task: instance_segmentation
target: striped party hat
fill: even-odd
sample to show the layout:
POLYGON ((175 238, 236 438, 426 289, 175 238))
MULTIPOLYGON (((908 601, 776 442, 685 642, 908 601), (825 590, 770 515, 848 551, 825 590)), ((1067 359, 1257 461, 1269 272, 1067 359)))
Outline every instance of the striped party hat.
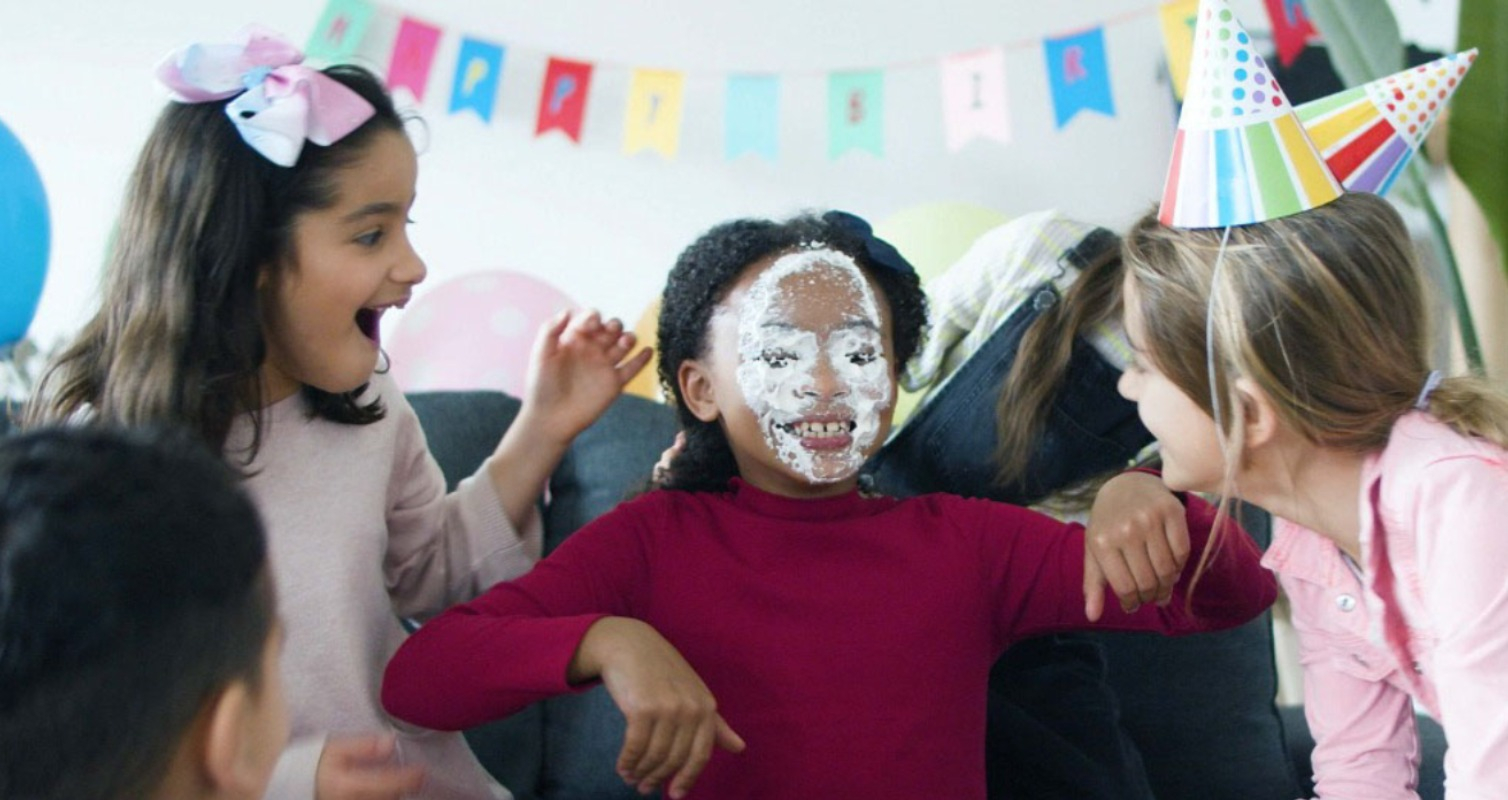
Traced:
POLYGON ((1248 224, 1285 216, 1328 203, 1343 192, 1308 136, 1262 57, 1256 53, 1250 36, 1223 0, 1200 0, 1191 67, 1159 214, 1162 223, 1173 227, 1206 228, 1248 224))
POLYGON ((1383 194, 1389 189, 1415 153, 1475 59, 1478 52, 1474 49, 1417 66, 1351 89, 1301 105, 1295 111, 1329 167, 1347 190, 1383 194))

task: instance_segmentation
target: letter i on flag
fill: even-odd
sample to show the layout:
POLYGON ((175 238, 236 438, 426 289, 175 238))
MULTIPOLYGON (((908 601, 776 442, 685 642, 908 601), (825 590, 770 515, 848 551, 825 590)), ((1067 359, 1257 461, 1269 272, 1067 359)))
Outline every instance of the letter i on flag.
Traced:
POLYGON ((1271 20, 1273 36, 1280 64, 1285 67, 1291 65, 1302 51, 1310 39, 1316 37, 1317 33, 1308 16, 1302 0, 1264 0, 1271 20))
POLYGON ((640 69, 633 72, 625 117, 623 149, 625 154, 632 155, 644 149, 657 150, 667 159, 673 159, 677 153, 681 126, 684 77, 681 72, 662 70, 640 69))
POLYGON ((331 0, 327 5, 304 50, 307 58, 312 62, 331 64, 349 61, 360 45, 375 12, 374 6, 364 0, 331 0))
POLYGON ((950 150, 956 151, 975 138, 992 139, 1006 145, 1011 140, 1007 107, 1004 51, 1000 47, 945 57, 941 63, 942 91, 947 143, 950 150))
POLYGON ((832 73, 829 77, 828 108, 829 124, 829 157, 834 158, 851 149, 867 150, 877 156, 883 156, 883 74, 878 71, 832 73))
POLYGON ((551 57, 548 63, 541 93, 536 130, 536 137, 555 129, 561 130, 567 137, 579 143, 585 108, 593 67, 590 63, 572 61, 551 57))
POLYGON ((401 87, 409 90, 416 101, 423 102, 428 78, 441 33, 439 28, 411 17, 404 17, 401 22, 393 50, 388 73, 388 86, 392 91, 401 87))
POLYGON ((734 75, 729 78, 726 95, 725 134, 725 157, 730 160, 750 151, 774 161, 778 152, 778 105, 779 83, 775 76, 757 75, 734 75))
POLYGON ((1160 8, 1161 26, 1170 78, 1175 98, 1181 102, 1184 97, 1193 50, 1193 33, 1198 17, 1198 0, 1175 0, 1175 2, 1165 2, 1160 8))
POLYGON ((1044 48, 1057 125, 1060 130, 1081 110, 1098 111, 1114 118, 1115 111, 1109 78, 1102 26, 1082 33, 1044 40, 1044 48))
POLYGON ((505 51, 503 47, 492 43, 467 37, 462 40, 458 54, 449 110, 453 114, 465 109, 471 109, 485 122, 490 122, 496 100, 501 77, 505 51))

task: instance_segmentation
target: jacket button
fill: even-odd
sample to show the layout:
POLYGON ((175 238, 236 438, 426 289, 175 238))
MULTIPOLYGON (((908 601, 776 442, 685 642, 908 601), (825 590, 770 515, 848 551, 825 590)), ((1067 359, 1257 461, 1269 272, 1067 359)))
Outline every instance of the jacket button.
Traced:
POLYGON ((1348 594, 1341 594, 1336 599, 1336 604, 1340 611, 1345 612, 1351 612, 1356 608, 1357 602, 1355 598, 1348 594))

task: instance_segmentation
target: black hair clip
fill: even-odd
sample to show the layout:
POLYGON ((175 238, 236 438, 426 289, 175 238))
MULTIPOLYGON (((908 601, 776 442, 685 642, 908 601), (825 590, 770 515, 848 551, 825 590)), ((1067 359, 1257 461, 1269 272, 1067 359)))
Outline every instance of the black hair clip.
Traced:
POLYGON ((877 265, 897 272, 915 274, 916 270, 893 245, 874 235, 872 227, 867 221, 849 212, 834 210, 825 213, 822 217, 823 221, 857 236, 864 241, 867 254, 870 260, 877 265))

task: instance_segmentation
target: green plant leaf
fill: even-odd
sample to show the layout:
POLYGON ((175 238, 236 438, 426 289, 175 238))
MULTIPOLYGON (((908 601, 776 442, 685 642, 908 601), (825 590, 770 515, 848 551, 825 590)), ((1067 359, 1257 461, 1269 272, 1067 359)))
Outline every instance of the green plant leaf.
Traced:
MULTIPOLYGON (((1397 23, 1390 7, 1381 0, 1305 0, 1304 8, 1325 43, 1333 67, 1347 86, 1354 87, 1400 71, 1406 66, 1406 55, 1397 23)), ((1470 307, 1465 297, 1463 285, 1444 222, 1419 175, 1419 162, 1416 158, 1393 188, 1394 197, 1423 210, 1429 222, 1433 241, 1445 271, 1467 361, 1473 372, 1482 373, 1482 358, 1470 307)), ((1465 31, 1465 4, 1493 5, 1501 0, 1463 0, 1462 31, 1465 31)), ((1454 150, 1454 118, 1450 141, 1454 150)), ((1460 91, 1453 100, 1459 108, 1460 91)))
MULTIPOLYGON (((1320 33, 1332 65, 1346 87, 1358 86, 1402 70, 1406 65, 1405 51, 1398 25, 1390 7, 1380 0, 1305 0, 1304 10, 1320 33)), ((1418 206, 1427 201, 1415 183, 1400 180, 1393 188, 1394 195, 1409 205, 1418 206)))
POLYGON ((1449 162, 1482 208, 1486 220, 1504 258, 1503 269, 1508 271, 1508 193, 1508 12, 1501 0, 1461 0, 1458 45, 1460 49, 1479 48, 1477 59, 1451 101, 1448 135, 1449 162))
POLYGON ((1377 0, 1304 0, 1304 10, 1320 34, 1334 68, 1347 86, 1357 86, 1402 70, 1405 66, 1405 51, 1396 19, 1387 3, 1377 0))

